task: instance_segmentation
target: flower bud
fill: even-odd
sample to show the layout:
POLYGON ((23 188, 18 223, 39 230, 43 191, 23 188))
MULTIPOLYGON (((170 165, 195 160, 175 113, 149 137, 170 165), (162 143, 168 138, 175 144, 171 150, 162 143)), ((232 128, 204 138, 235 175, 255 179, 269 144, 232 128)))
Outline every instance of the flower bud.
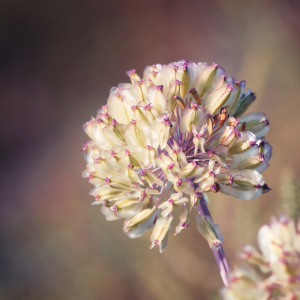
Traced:
POLYGON ((201 129, 205 122, 207 117, 207 114, 204 108, 205 107, 198 106, 196 103, 192 102, 191 107, 186 107, 182 110, 180 124, 180 129, 183 133, 187 133, 192 131, 194 125, 196 130, 198 131, 201 129))
POLYGON ((168 217, 162 217, 157 220, 151 236, 151 240, 152 244, 151 243, 150 249, 157 245, 160 249, 160 253, 162 253, 165 249, 167 245, 167 243, 169 232, 171 228, 171 223, 173 219, 173 215, 168 217))
POLYGON ((224 241, 224 236, 221 234, 219 225, 213 222, 211 217, 207 216, 206 217, 202 216, 198 216, 196 217, 197 221, 197 227, 198 231, 207 241, 210 247, 211 248, 216 247, 218 250, 218 245, 222 244, 224 241))

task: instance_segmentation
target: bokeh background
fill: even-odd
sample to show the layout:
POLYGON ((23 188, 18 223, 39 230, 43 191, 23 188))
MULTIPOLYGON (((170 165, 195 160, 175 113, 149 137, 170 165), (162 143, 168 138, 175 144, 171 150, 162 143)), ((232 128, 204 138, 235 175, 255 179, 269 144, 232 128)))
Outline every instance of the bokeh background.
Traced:
POLYGON ((0 20, 1 178, 1 200, 0 299, 78 299, 105 300, 116 299, 167 300, 218 299, 218 290, 222 284, 213 256, 204 239, 197 233, 194 216, 190 227, 178 236, 170 238, 167 250, 161 255, 156 249, 150 250, 150 232, 140 239, 130 240, 122 231, 122 221, 106 222, 97 207, 91 207, 92 198, 87 194, 91 186, 80 176, 85 164, 81 150, 82 144, 88 140, 82 130, 82 124, 96 113, 96 109, 105 103, 111 87, 128 80, 124 72, 135 67, 140 73, 147 64, 172 62, 183 58, 196 61, 217 62, 226 69, 226 73, 240 80, 246 79, 248 86, 259 95, 250 111, 261 110, 268 114, 271 126, 267 137, 274 148, 274 155, 264 176, 272 191, 256 200, 247 202, 220 195, 212 198, 210 208, 215 221, 220 224, 226 240, 224 247, 231 265, 239 262, 235 254, 244 243, 256 243, 257 228, 290 205, 283 205, 287 200, 282 194, 282 183, 291 178, 297 181, 299 175, 300 117, 299 81, 300 77, 300 1, 251 1, 225 0, 195 1, 188 0, 142 1, 61 0, 57 1, 1 0, 0 20))

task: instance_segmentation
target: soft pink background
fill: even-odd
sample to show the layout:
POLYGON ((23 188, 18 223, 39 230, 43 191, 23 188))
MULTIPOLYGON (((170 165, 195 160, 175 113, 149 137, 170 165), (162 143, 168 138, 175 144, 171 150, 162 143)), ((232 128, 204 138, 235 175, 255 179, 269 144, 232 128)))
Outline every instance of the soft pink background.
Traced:
POLYGON ((92 199, 88 194, 90 185, 80 176, 85 164, 80 148, 87 138, 80 127, 106 102, 111 86, 128 80, 124 72, 133 67, 141 73, 147 64, 172 62, 183 58, 196 61, 217 62, 226 69, 226 73, 240 80, 246 79, 249 87, 259 95, 251 110, 261 110, 267 113, 272 127, 267 137, 274 148, 274 156, 264 176, 272 191, 256 200, 247 202, 219 195, 211 199, 211 210, 215 221, 220 224, 226 240, 224 247, 232 266, 237 260, 234 253, 245 243, 255 243, 257 229, 281 210, 280 185, 287 169, 299 176, 299 148, 300 104, 299 95, 300 65, 299 53, 300 47, 300 1, 240 1, 236 0, 184 1, 98 1, 94 0, 24 1, 2 0, 0 14, 0 38, 1 158, 1 210, 0 299, 89 299, 93 300, 126 299, 188 300, 193 299, 218 299, 218 290, 222 285, 214 259, 204 239, 197 233, 194 215, 190 227, 175 237, 171 236, 167 250, 161 255, 156 249, 150 250, 150 233, 137 240, 130 240, 122 231, 122 222, 106 222, 97 207, 90 206, 92 199))

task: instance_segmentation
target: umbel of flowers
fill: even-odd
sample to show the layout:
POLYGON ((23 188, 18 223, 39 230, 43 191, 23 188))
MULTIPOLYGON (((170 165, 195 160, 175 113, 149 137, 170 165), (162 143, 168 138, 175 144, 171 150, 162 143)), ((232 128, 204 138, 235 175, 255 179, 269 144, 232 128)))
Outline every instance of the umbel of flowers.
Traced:
POLYGON ((293 221, 282 215, 278 219, 272 218, 270 225, 264 225, 260 230, 258 236, 258 242, 261 253, 250 245, 245 246, 239 256, 255 266, 260 274, 255 273, 252 269, 241 267, 237 267, 229 276, 229 283, 228 287, 222 289, 221 293, 223 300, 254 300, 258 299, 263 300, 271 299, 284 300, 295 300, 300 299, 300 219, 296 227, 293 221))
MULTIPOLYGON (((246 81, 236 81, 233 77, 225 76, 225 70, 216 63, 211 64, 180 61, 164 65, 159 64, 146 67, 142 78, 133 70, 126 72, 132 83, 122 83, 112 88, 106 105, 99 109, 96 116, 84 124, 84 130, 91 140, 85 144, 83 148, 87 165, 83 175, 94 187, 90 193, 95 199, 94 204, 101 205, 101 210, 108 220, 124 219, 124 233, 133 238, 140 237, 147 230, 154 226, 151 238, 151 248, 158 246, 161 252, 165 249, 172 222, 175 222, 175 235, 190 225, 189 214, 192 208, 198 205, 203 193, 224 193, 243 200, 252 200, 269 190, 261 174, 268 166, 272 149, 263 137, 269 129, 269 123, 264 113, 256 112, 243 115, 255 98, 255 94, 245 90, 246 81), (179 221, 173 221, 173 210, 181 210, 179 221)), ((201 222, 204 234, 214 245, 222 242, 216 226, 209 217, 201 222)))

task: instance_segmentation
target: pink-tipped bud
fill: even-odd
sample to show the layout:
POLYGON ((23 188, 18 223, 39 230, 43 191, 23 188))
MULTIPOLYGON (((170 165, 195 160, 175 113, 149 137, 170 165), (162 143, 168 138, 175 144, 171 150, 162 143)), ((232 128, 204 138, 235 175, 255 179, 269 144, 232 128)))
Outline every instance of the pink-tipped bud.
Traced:
POLYGON ((111 182, 111 180, 107 177, 106 176, 105 182, 106 184, 110 184, 111 182))
POLYGON ((111 209, 113 213, 117 212, 118 210, 116 203, 115 205, 113 205, 111 209))
POLYGON ((189 227, 189 224, 186 222, 181 222, 178 224, 185 228, 189 227))
POLYGON ((130 151, 127 149, 124 150, 125 154, 125 155, 130 156, 130 151))
POLYGON ((144 147, 148 150, 150 150, 155 149, 152 147, 154 146, 148 145, 144 147))
POLYGON ((168 202, 169 204, 174 205, 174 200, 170 198, 169 197, 168 202))
POLYGON ((113 150, 111 150, 110 153, 112 157, 115 157, 116 156, 116 152, 113 150))
POLYGON ((135 125, 136 123, 137 122, 133 119, 132 118, 131 124, 135 125))
POLYGON ((159 85, 155 88, 158 90, 163 90, 163 85, 159 85))
POLYGON ((102 157, 96 157, 98 158, 94 159, 95 164, 96 163, 100 163, 102 159, 102 157))
POLYGON ((142 191, 141 194, 141 201, 143 201, 144 200, 146 196, 146 192, 144 191, 142 191))
POLYGON ((192 102, 190 106, 192 107, 190 108, 197 109, 198 105, 197 103, 193 102, 192 102))
POLYGON ((88 146, 86 142, 82 147, 81 149, 82 151, 86 151, 88 148, 88 146))
POLYGON ((182 180, 180 178, 176 183, 177 188, 178 187, 181 186, 182 182, 182 180))
POLYGON ((127 166, 128 170, 129 169, 135 168, 134 167, 130 162, 127 166))
POLYGON ((174 165, 173 161, 172 163, 170 163, 167 167, 168 170, 173 169, 174 165))
POLYGON ((144 110, 150 110, 151 108, 151 103, 147 104, 144 108, 144 110))
POLYGON ((117 122, 114 118, 111 122, 112 125, 115 126, 117 125, 117 122))
POLYGON ((142 169, 141 174, 143 176, 145 176, 147 174, 147 170, 146 169, 142 169))

